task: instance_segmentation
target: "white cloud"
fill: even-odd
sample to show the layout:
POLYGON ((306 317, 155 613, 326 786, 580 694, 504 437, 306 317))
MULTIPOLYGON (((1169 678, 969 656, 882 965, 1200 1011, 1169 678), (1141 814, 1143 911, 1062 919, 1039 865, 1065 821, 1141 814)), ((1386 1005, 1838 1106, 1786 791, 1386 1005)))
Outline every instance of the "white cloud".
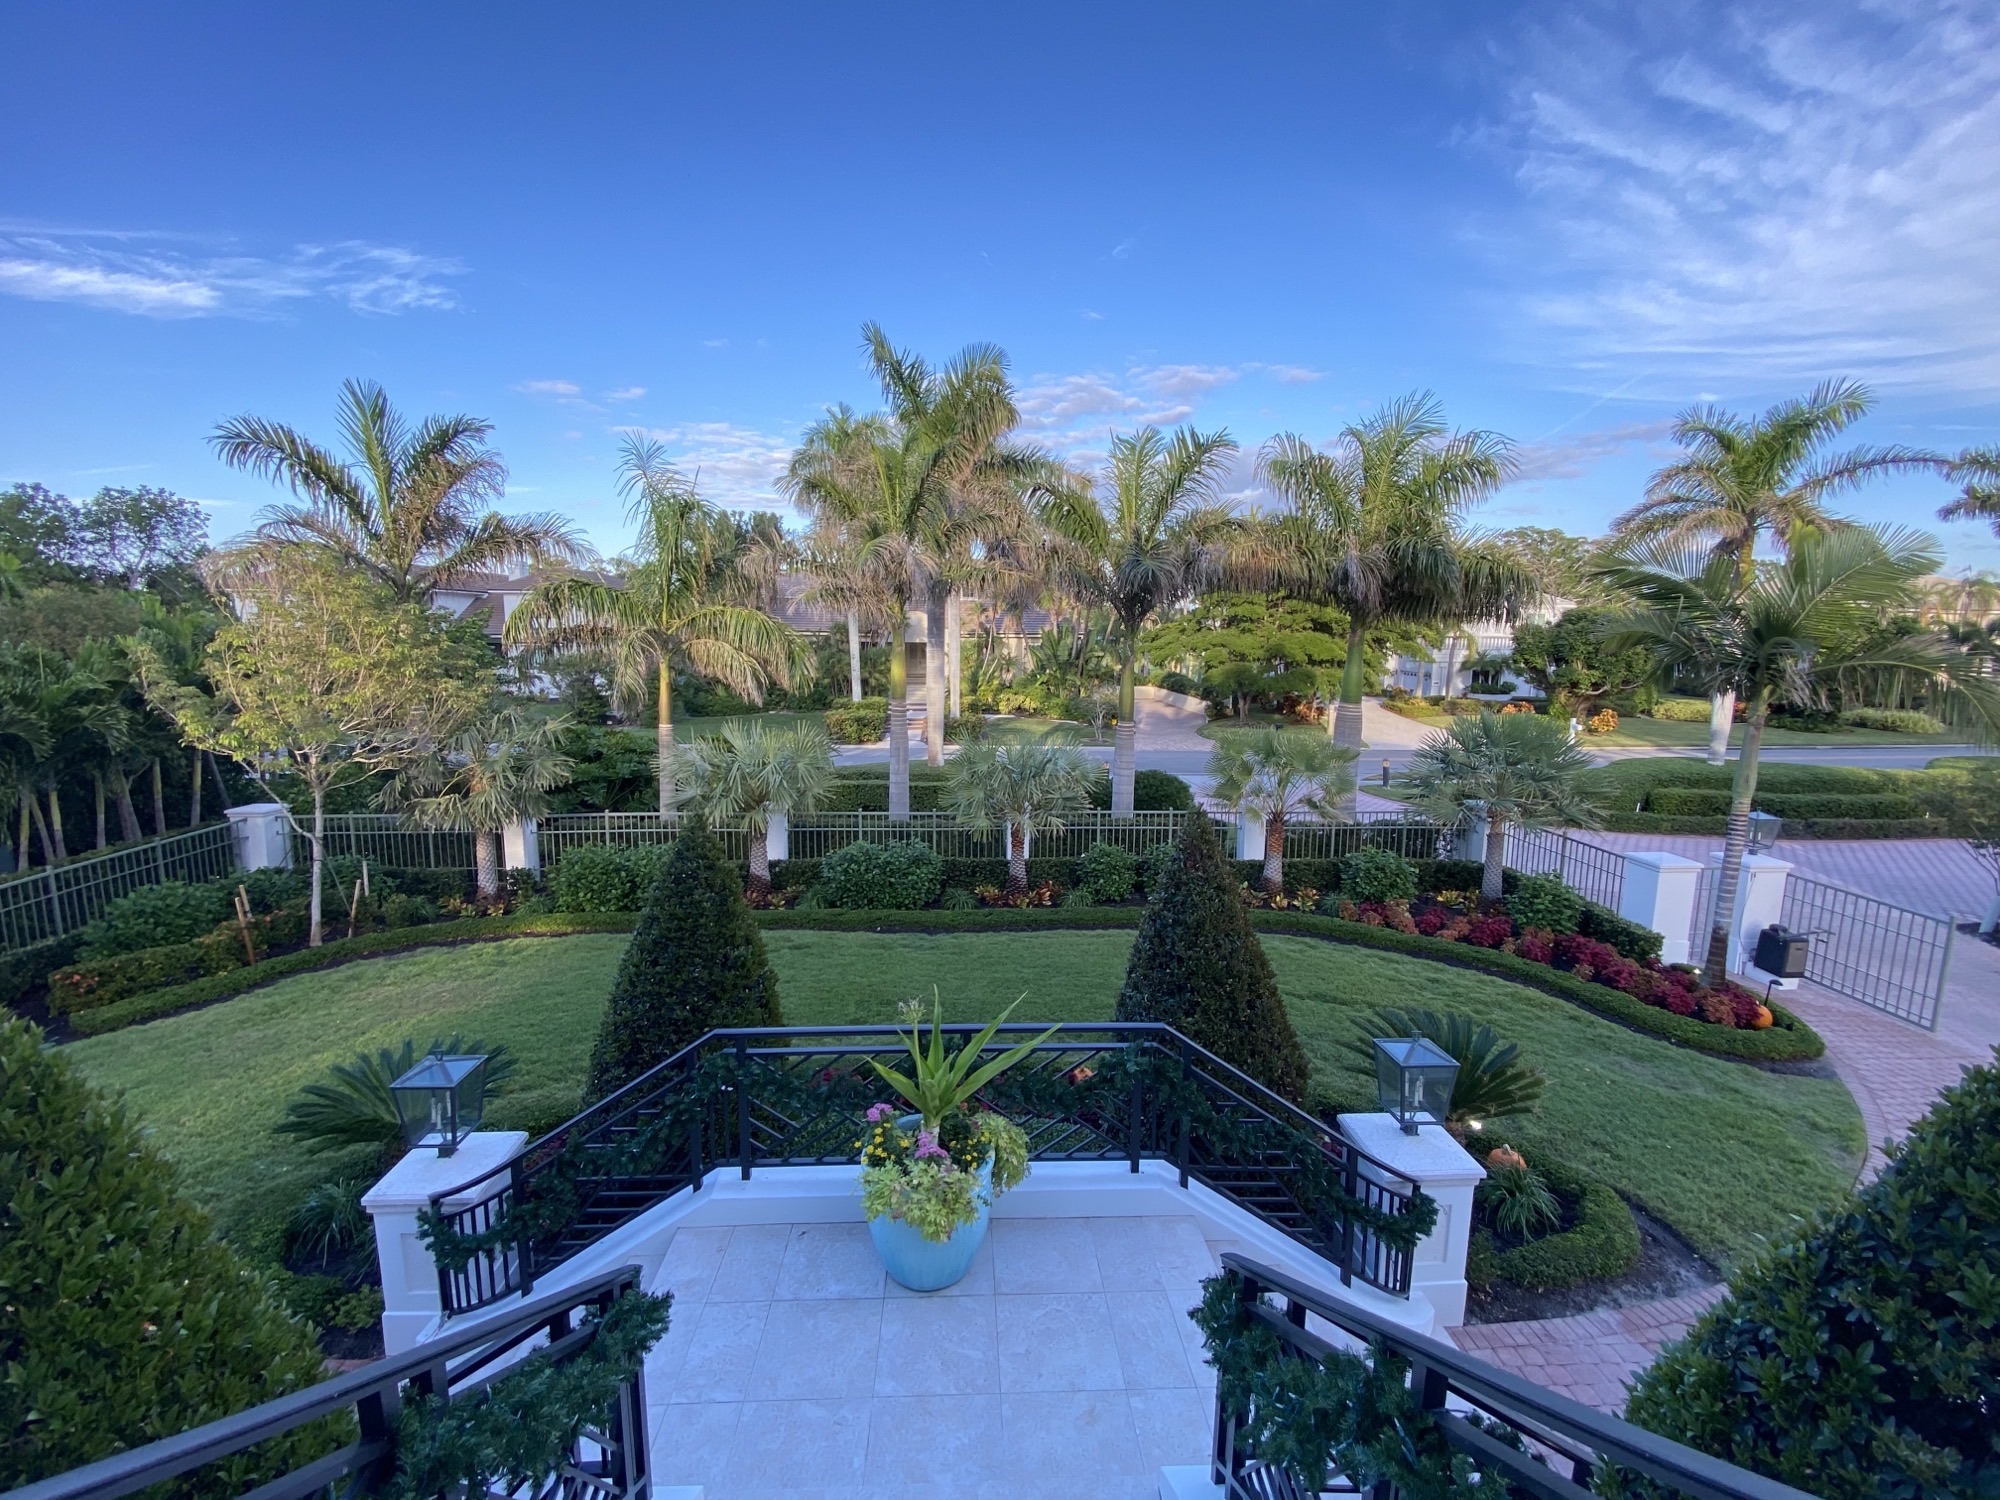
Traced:
POLYGON ((601 399, 608 402, 621 403, 642 399, 647 393, 647 388, 635 385, 608 391, 602 394, 601 399))
POLYGON ((728 346, 730 341, 725 337, 713 338, 704 340, 704 346, 711 348, 724 348, 728 346))
POLYGON ((1593 469, 1606 458, 1637 445, 1663 455, 1671 449, 1665 441, 1672 423, 1663 420, 1625 424, 1566 437, 1556 436, 1520 446, 1516 451, 1518 466, 1516 482, 1577 478, 1593 469))
POLYGON ((447 279, 464 273, 459 263, 398 247, 359 241, 297 245, 284 254, 192 253, 185 238, 155 233, 36 230, 8 224, 0 227, 0 293, 41 301, 69 301, 110 310, 155 317, 258 316, 310 299, 333 299, 360 313, 384 315, 455 307, 458 299, 447 279))
POLYGON ((715 503, 731 509, 789 509, 776 484, 790 460, 793 439, 726 422, 703 422, 664 427, 617 427, 614 432, 660 442, 675 465, 697 481, 701 494, 715 503))
POLYGON ((1081 310, 1080 314, 1081 318, 1087 321, 1104 321, 1104 314, 1088 308, 1081 310))
POLYGON ((1269 377, 1285 384, 1303 384, 1315 382, 1325 378, 1325 372, 1303 366, 1283 364, 1265 364, 1256 367, 1269 377))
POLYGON ((575 398, 581 396, 581 387, 575 382, 559 379, 522 380, 511 387, 516 392, 529 395, 559 398, 575 398))
POLYGON ((1024 431, 1066 453, 1081 453, 1091 444, 1100 444, 1112 430, 1129 431, 1145 425, 1174 425, 1193 416, 1202 398, 1215 389, 1238 379, 1242 371, 1232 367, 1190 364, 1132 366, 1122 373, 1096 372, 1064 376, 1038 375, 1021 386, 1016 396, 1024 431))

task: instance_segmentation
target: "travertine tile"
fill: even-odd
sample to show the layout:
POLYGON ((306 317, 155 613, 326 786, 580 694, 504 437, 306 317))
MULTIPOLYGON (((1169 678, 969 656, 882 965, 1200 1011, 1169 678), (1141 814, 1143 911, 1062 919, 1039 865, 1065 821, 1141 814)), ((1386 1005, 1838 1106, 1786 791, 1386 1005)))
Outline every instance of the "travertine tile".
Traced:
POLYGON ((967 1495, 995 1472, 1002 1428, 998 1394, 971 1397, 934 1396, 879 1398, 872 1404, 866 1466, 868 1477, 883 1487, 910 1485, 938 1486, 938 1494, 967 1495))
POLYGON ((1143 1473, 1127 1396, 1122 1390, 1061 1392, 1010 1392, 1000 1398, 1004 1453, 999 1457, 1003 1475, 1033 1484, 1067 1477, 1073 1486, 1080 1484, 1096 1494, 1095 1483, 1100 1476, 1143 1473))
POLYGON ((1001 1387, 1002 1391, 1069 1391, 1122 1389, 1122 1372, 1103 1294, 1067 1294, 997 1296, 995 1302, 1001 1387))
POLYGON ((1097 1292, 1102 1286, 1092 1235, 1086 1220, 1029 1219, 1025 1220, 997 1220, 990 1226, 996 1294, 1097 1292))
POLYGON ((1192 1387, 1193 1381, 1175 1311, 1165 1291, 1105 1293, 1105 1300, 1117 1350, 1124 1388, 1131 1391, 1170 1387, 1192 1387))
POLYGON ((841 1301, 800 1300, 771 1302, 753 1372, 754 1394, 765 1400, 800 1400, 841 1397, 865 1398, 873 1395, 883 1304, 880 1299, 841 1301))
POLYGON ((733 1488, 764 1486, 791 1490, 859 1484, 866 1480, 865 1462, 872 1403, 866 1399, 821 1399, 745 1402, 736 1439, 719 1484, 733 1488))
POLYGON ((868 1298, 882 1296, 886 1275, 865 1224, 815 1224, 793 1226, 777 1280, 776 1297, 782 1299, 868 1298))
POLYGON ((761 1394, 753 1375, 770 1304, 714 1302, 700 1308, 691 1339, 671 1388, 673 1402, 739 1402, 761 1394))
POLYGON ((883 1303, 879 1355, 873 1392, 880 1397, 943 1396, 995 1393, 1000 1389, 994 1299, 977 1297, 891 1300, 883 1303))
POLYGON ((709 1299, 717 1301, 768 1301, 775 1295, 781 1269, 793 1226, 781 1225, 736 1226, 730 1232, 730 1238, 709 1290, 709 1299))

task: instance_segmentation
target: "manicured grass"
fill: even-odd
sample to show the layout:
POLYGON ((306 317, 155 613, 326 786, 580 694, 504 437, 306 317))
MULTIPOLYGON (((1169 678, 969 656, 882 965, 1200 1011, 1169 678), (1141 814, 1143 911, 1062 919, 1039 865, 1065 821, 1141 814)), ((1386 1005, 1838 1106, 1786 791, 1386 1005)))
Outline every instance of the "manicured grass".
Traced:
MULTIPOLYGON (((1660 720, 1639 716, 1621 715, 1618 730, 1606 735, 1585 735, 1583 743, 1591 748, 1704 748, 1708 742, 1707 723, 1660 720)), ((1963 743, 1966 737, 1961 730, 1932 735, 1900 733, 1847 727, 1833 733, 1809 733, 1772 726, 1766 730, 1762 743, 1768 747, 1884 747, 1963 743)), ((1732 728, 1731 748, 1741 748, 1744 728, 1739 723, 1732 728)))
MULTIPOLYGON (((773 710, 750 715, 674 718, 674 731, 677 741, 719 735, 732 723, 756 724, 773 729, 786 729, 803 723, 824 728, 825 720, 823 714, 816 711, 773 710)), ((641 733, 650 747, 656 732, 648 727, 634 732, 641 733)))
POLYGON ((1109 726, 1102 732, 1093 730, 1092 725, 1079 721, 1011 716, 998 716, 987 718, 984 738, 991 743, 1054 746, 1108 744, 1111 738, 1109 726))
MULTIPOLYGON (((317 1158, 272 1130, 298 1087, 357 1051, 458 1030, 521 1055, 520 1086, 494 1107, 493 1125, 534 1129, 558 1122, 576 1101, 599 1016, 626 938, 607 935, 507 941, 372 960, 291 979, 220 1005, 71 1045, 66 1050, 94 1080, 123 1092, 229 1235, 267 1253, 275 1249, 287 1210, 313 1181, 365 1168, 365 1157, 317 1158)), ((1661 1044, 1515 984, 1414 959, 1286 936, 1264 940, 1321 1085, 1344 1100, 1365 1101, 1368 1081, 1342 1045, 1371 1006, 1397 1000, 1466 1010, 1489 1020, 1548 1073, 1552 1084, 1538 1115, 1508 1127, 1525 1148, 1556 1144, 1574 1165, 1601 1173, 1717 1259, 1731 1261, 1836 1194, 1850 1181, 1864 1142, 1858 1111, 1835 1081, 1769 1074, 1661 1044)), ((898 1000, 939 990, 949 1019, 983 1020, 1024 994, 1017 1019, 1109 1018, 1132 938, 1130 931, 928 935, 775 931, 765 934, 789 1023, 834 1025, 894 1020, 898 1000)))

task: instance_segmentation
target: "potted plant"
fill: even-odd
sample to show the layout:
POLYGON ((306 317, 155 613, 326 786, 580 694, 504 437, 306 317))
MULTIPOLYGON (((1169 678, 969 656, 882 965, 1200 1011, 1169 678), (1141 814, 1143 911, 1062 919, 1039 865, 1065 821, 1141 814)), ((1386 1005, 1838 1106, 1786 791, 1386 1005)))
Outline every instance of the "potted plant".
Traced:
POLYGON ((1028 1173, 1027 1135, 1009 1119, 972 1104, 977 1092, 1056 1032, 1056 1026, 981 1066, 974 1067, 1013 1006, 953 1054, 946 1054, 940 1007, 933 999, 928 1046, 921 1030, 925 1007, 918 1001, 908 1013, 912 1028, 904 1039, 913 1067, 908 1075, 871 1060, 871 1065, 912 1110, 884 1102, 870 1107, 861 1149, 863 1206, 874 1244, 890 1276, 911 1290, 932 1292, 963 1278, 985 1237, 992 1199, 1020 1183, 1028 1173))

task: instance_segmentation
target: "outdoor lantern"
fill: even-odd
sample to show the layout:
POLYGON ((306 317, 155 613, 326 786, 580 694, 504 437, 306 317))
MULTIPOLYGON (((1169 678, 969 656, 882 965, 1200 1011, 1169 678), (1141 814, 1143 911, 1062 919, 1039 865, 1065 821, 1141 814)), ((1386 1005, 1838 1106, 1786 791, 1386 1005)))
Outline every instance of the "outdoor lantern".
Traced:
POLYGON ((1443 1125, 1447 1119, 1459 1065, 1456 1060, 1427 1038, 1375 1039, 1374 1050, 1380 1103, 1384 1111, 1396 1117, 1405 1134, 1416 1135, 1423 1124, 1443 1125))
POLYGON ((483 1111, 486 1056, 447 1056, 440 1051, 429 1054, 390 1085, 405 1137, 412 1149, 434 1146, 440 1158, 453 1155, 459 1142, 478 1129, 483 1111))
POLYGON ((1753 811, 1748 815, 1749 833, 1749 852, 1760 855, 1767 853, 1775 846, 1782 828, 1782 818, 1762 811, 1753 811))

